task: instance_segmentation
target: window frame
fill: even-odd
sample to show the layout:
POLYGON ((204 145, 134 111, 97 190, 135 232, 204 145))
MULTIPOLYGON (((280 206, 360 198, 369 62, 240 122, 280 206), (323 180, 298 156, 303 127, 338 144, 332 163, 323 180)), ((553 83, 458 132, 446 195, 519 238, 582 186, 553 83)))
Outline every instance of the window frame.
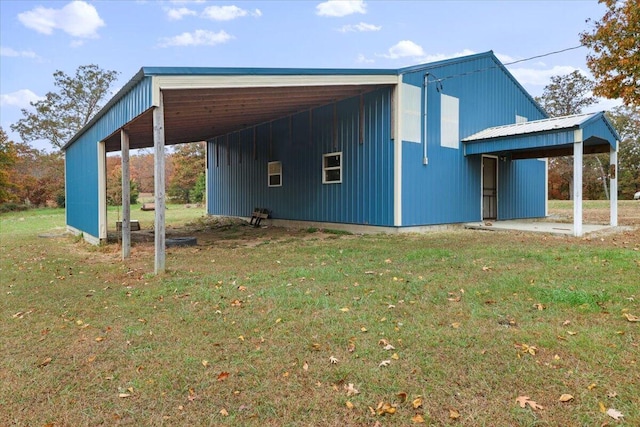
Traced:
POLYGON ((343 155, 342 150, 338 152, 334 152, 328 153, 323 154, 322 163, 322 184, 341 184, 343 175, 342 170, 342 161, 343 155), (327 159, 333 156, 337 156, 339 161, 339 166, 327 166, 327 159), (337 170, 339 174, 339 179, 335 180, 331 180, 327 178, 327 172, 332 172, 337 170))
POLYGON ((269 188, 274 187, 282 187, 283 183, 282 182, 282 162, 280 161, 270 161, 272 162, 268 162, 267 169, 267 183, 269 188), (279 183, 277 184, 272 184, 271 179, 271 178, 278 175, 279 179, 279 183), (272 173, 271 169, 272 165, 278 165, 278 172, 272 173))

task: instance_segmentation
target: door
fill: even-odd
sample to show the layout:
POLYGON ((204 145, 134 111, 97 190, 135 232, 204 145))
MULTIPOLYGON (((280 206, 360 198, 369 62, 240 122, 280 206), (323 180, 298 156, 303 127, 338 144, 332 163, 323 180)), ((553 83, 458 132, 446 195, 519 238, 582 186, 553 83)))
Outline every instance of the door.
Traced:
POLYGON ((493 157, 482 157, 482 213, 483 219, 497 219, 497 158, 493 157))

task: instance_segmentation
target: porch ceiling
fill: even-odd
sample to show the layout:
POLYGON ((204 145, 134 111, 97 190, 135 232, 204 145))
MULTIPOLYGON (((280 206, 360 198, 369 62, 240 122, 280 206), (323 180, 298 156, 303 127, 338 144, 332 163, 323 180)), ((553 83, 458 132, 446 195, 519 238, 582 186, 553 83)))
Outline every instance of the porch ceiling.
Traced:
MULTIPOLYGON (((359 85, 349 84, 347 85, 316 86, 216 88, 166 89, 162 90, 165 110, 165 144, 168 145, 205 140, 259 124, 365 93, 387 85, 381 84, 369 84, 359 85)), ((152 108, 124 126, 129 135, 131 149, 154 147, 153 135, 152 108)), ((105 139, 107 152, 120 151, 120 133, 116 132, 105 139)))

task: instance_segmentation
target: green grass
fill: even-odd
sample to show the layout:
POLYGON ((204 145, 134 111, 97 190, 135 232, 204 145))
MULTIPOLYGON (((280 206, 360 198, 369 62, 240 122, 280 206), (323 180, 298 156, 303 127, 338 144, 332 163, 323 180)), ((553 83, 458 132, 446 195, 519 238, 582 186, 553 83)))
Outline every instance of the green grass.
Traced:
MULTIPOLYGON (((41 238, 36 236, 64 227, 63 210, 41 210, 0 215, 0 267, 0 425, 186 425, 309 426, 413 425, 412 418, 420 414, 428 425, 501 426, 640 425, 639 323, 628 322, 622 314, 640 315, 640 239, 636 231, 592 240, 511 233, 486 233, 462 230, 422 235, 348 235, 233 226, 214 231, 207 244, 167 250, 167 274, 152 276, 153 246, 134 245, 131 259, 122 263, 116 243, 96 248, 74 238, 41 238), (541 410, 521 409, 514 400, 524 394, 545 407, 541 410), (396 413, 383 416, 371 414, 381 401, 397 405, 396 413), (616 422, 600 411, 600 404, 624 413, 624 423, 616 422), (349 397, 344 387, 351 382, 361 393, 349 397), (565 404, 557 400, 565 392, 576 398, 565 404), (414 409, 410 402, 421 395, 423 406, 414 409), (523 352, 523 344, 536 347, 535 355, 523 352), (395 349, 383 350, 380 340, 387 340, 395 349), (450 418, 451 408, 461 413, 457 421, 450 418), (384 360, 392 361, 386 368, 378 365, 384 360)), ((202 213, 172 205, 166 213, 178 223, 191 222, 202 213)), ((153 223, 153 213, 133 210, 144 226, 153 223)), ((109 211, 110 229, 116 213, 109 211)))

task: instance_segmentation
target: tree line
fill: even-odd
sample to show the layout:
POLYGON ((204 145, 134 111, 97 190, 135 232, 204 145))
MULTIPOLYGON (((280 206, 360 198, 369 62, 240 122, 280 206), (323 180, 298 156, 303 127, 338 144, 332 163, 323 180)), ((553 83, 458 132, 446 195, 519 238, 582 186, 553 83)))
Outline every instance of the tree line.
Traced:
MULTIPOLYGON (((101 108, 113 88, 119 73, 113 70, 104 70, 96 65, 79 66, 73 77, 59 70, 53 74, 55 90, 46 94, 42 100, 31 103, 31 108, 22 110, 23 117, 10 128, 22 138, 20 142, 11 141, 5 131, 0 127, 0 206, 56 205, 65 206, 63 145, 90 121, 101 108), (56 151, 48 152, 35 149, 29 143, 46 139, 56 151)), ((589 49, 587 64, 596 79, 592 81, 578 71, 562 76, 554 76, 538 101, 551 117, 579 113, 596 102, 594 95, 623 100, 623 105, 608 112, 608 117, 620 135, 617 176, 620 199, 632 198, 634 193, 640 191, 640 60, 637 37, 640 32, 640 11, 635 0, 598 0, 607 7, 604 17, 593 23, 592 30, 580 34, 581 43, 589 49)), ((178 145, 167 157, 166 186, 170 201, 200 203, 205 198, 205 149, 202 143, 178 145)), ((603 199, 609 197, 609 159, 607 154, 585 156, 583 176, 583 196, 588 199, 603 199)), ((549 197, 555 199, 569 199, 573 193, 573 163, 570 157, 549 159, 549 197)), ((153 192, 153 156, 145 151, 131 157, 131 194, 134 202, 140 192, 153 192)), ((107 158, 107 198, 110 204, 121 204, 121 168, 119 156, 107 158)))

